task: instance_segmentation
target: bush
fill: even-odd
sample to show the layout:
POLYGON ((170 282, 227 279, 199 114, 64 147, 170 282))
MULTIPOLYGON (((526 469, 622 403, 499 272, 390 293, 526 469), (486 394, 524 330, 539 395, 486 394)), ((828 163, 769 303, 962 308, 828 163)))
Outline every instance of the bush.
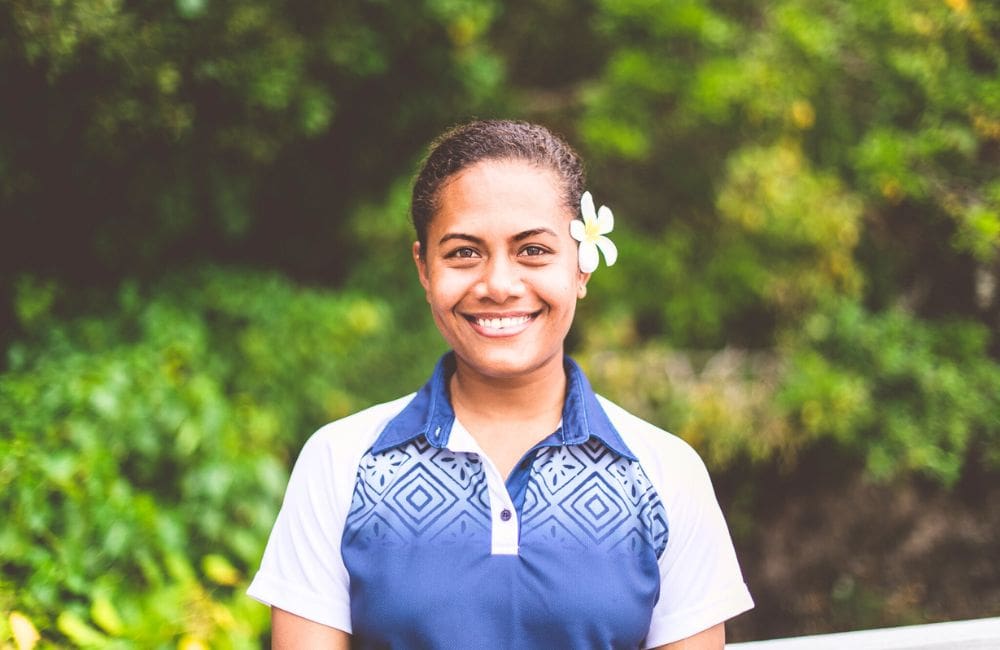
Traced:
POLYGON ((970 454, 984 449, 983 466, 1000 467, 1000 456, 994 451, 1000 441, 1000 365, 988 356, 989 330, 971 321, 936 322, 919 319, 899 308, 872 314, 853 301, 841 300, 826 305, 811 316, 797 333, 786 333, 778 347, 756 352, 731 348, 704 351, 678 350, 655 342, 635 346, 627 324, 615 319, 589 327, 580 357, 597 389, 636 413, 688 440, 701 451, 710 465, 720 469, 740 459, 793 462, 804 449, 820 441, 833 442, 866 464, 870 475, 881 480, 917 473, 949 486, 957 481, 970 454))
MULTIPOLYGON (((809 436, 832 436, 865 459, 870 473, 880 478, 916 471, 950 485, 958 480, 970 451, 995 449, 1000 439, 1000 366, 988 356, 989 332, 983 325, 965 321, 935 322, 917 319, 899 308, 873 315, 850 302, 824 313, 814 315, 803 328, 801 346, 791 354, 789 371, 777 396, 777 404, 790 415, 794 426, 809 436)), ((995 453, 983 461, 996 465, 1000 459, 995 453)))
POLYGON ((305 437, 322 423, 361 408, 375 399, 414 389, 438 352, 417 331, 409 349, 406 336, 390 331, 388 306, 359 294, 339 294, 299 288, 279 276, 219 269, 174 274, 151 288, 128 282, 119 289, 116 306, 101 314, 56 321, 50 314, 53 302, 37 284, 24 283, 18 311, 33 334, 9 350, 9 368, 0 378, 0 502, 7 519, 0 535, 0 611, 27 617, 48 642, 86 646, 114 645, 127 639, 137 647, 256 647, 269 613, 243 595, 277 511, 292 461, 305 437), (403 361, 420 358, 404 367, 386 362, 395 350, 403 361))

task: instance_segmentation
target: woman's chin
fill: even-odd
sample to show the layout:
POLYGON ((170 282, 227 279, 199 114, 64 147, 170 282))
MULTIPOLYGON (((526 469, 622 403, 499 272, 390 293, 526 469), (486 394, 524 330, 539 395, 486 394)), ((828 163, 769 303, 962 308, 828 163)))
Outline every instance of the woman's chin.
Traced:
POLYGON ((549 366, 556 365, 562 367, 561 351, 547 355, 526 355, 513 350, 507 351, 499 350, 489 354, 480 354, 473 356, 465 356, 456 351, 461 371, 473 373, 478 376, 492 380, 510 380, 528 378, 535 374, 549 370, 549 366))

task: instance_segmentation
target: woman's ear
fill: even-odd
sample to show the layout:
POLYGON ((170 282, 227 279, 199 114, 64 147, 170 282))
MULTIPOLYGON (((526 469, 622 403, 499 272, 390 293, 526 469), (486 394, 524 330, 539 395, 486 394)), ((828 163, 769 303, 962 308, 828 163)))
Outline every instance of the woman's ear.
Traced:
POLYGON ((419 280, 425 291, 425 293, 429 291, 429 280, 427 270, 426 260, 419 241, 414 241, 412 248, 412 253, 415 264, 417 268, 419 280))
POLYGON ((581 272, 578 276, 577 291, 578 299, 582 299, 586 296, 587 292, 587 284, 591 276, 591 273, 585 273, 581 272))

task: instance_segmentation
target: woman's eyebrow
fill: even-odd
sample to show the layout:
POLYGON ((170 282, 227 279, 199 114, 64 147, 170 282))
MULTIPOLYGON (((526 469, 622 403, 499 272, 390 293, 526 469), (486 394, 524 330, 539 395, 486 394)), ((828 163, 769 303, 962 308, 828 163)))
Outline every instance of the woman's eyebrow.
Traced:
MULTIPOLYGON (((471 242, 482 246, 485 241, 481 238, 470 234, 462 233, 446 233, 439 241, 439 245, 443 244, 448 241, 457 239, 471 242)), ((546 234, 557 237, 558 236, 552 229, 542 227, 528 230, 517 233, 512 238, 513 241, 520 241, 541 234, 546 234)))
POLYGON ((480 245, 482 245, 485 241, 480 238, 472 235, 461 233, 447 233, 439 241, 439 246, 450 240, 457 239, 468 241, 480 245))
POLYGON ((541 234, 548 234, 557 237, 559 236, 552 230, 548 228, 535 228, 537 229, 526 230, 515 235, 513 239, 515 241, 520 241, 541 234))

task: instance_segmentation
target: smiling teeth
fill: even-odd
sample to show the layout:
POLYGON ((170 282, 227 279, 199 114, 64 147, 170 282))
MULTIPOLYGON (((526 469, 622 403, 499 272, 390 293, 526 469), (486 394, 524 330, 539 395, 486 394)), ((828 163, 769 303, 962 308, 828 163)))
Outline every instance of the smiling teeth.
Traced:
POLYGON ((482 327, 492 329, 503 329, 524 324, 528 322, 531 318, 530 316, 520 316, 522 317, 506 318, 476 319, 476 323, 482 327))

